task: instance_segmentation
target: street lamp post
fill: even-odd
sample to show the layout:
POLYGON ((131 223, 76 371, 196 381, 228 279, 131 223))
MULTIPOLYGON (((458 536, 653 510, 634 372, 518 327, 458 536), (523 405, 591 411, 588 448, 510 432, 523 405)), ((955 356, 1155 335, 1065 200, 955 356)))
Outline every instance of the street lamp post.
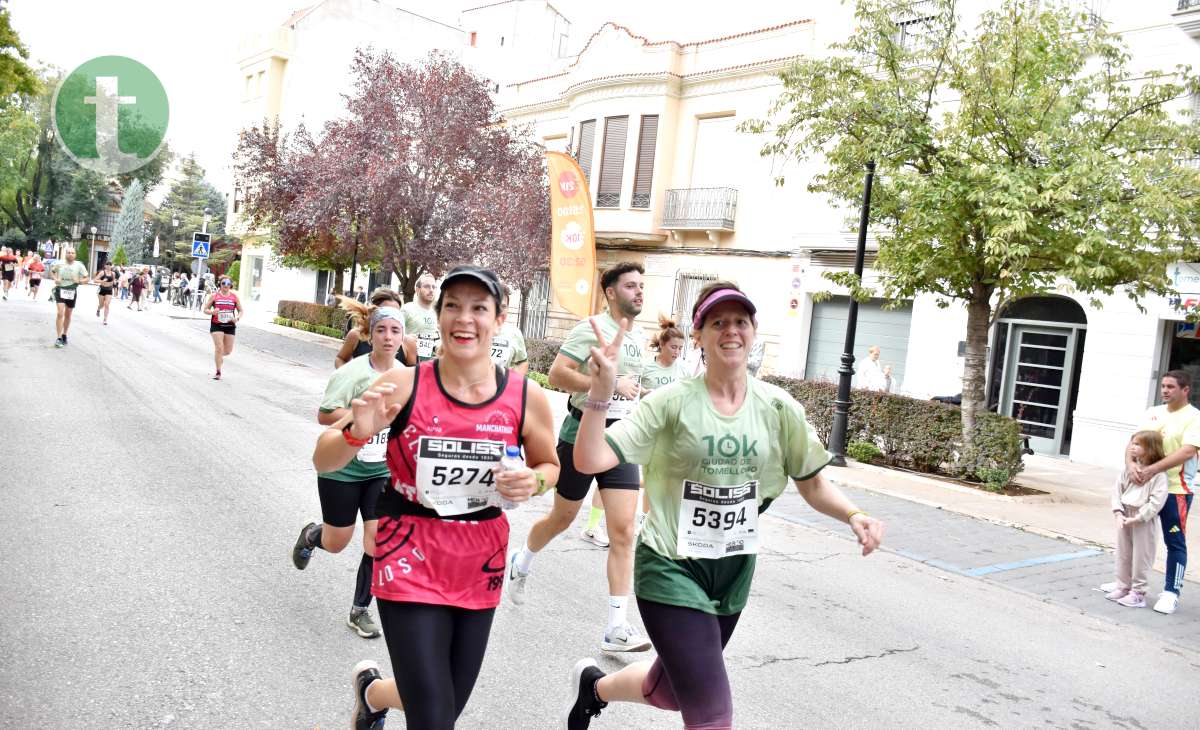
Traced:
MULTIPOLYGON (((848 312, 845 343, 839 370, 839 380, 829 444, 833 457, 831 463, 836 466, 845 466, 846 439, 851 401, 850 391, 852 378, 854 374, 853 366, 855 358, 853 353, 856 333, 858 310, 858 301, 851 296, 848 312)), ((866 239, 873 180, 875 169, 875 160, 866 162, 866 174, 855 258, 854 273, 860 284, 864 265, 866 239)))
POLYGON ((95 272, 95 267, 94 263, 96 259, 95 240, 97 231, 97 227, 93 225, 90 227, 91 239, 91 245, 89 251, 89 271, 95 272))

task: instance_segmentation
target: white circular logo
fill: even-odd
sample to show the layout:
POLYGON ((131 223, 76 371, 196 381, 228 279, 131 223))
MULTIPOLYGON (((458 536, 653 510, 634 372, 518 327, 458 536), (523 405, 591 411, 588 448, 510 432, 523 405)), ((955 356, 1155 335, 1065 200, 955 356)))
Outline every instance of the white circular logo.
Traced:
POLYGON ((581 249, 583 245, 583 229, 577 222, 571 221, 566 224, 561 235, 561 243, 568 249, 575 251, 581 249))
POLYGON ((589 289, 589 282, 584 279, 579 279, 576 284, 576 289, 578 294, 583 295, 587 293, 589 289))

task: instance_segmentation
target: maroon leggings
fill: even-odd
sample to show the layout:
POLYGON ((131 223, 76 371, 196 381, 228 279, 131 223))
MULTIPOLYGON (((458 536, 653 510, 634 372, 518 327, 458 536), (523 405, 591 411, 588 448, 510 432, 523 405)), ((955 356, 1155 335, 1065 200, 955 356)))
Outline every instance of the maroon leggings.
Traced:
POLYGON ((659 603, 638 598, 638 606, 643 623, 658 655, 642 685, 642 694, 648 704, 661 709, 681 712, 686 730, 731 730, 733 713, 731 690, 724 663, 723 650, 735 628, 741 613, 725 616, 708 614, 698 610, 659 603))

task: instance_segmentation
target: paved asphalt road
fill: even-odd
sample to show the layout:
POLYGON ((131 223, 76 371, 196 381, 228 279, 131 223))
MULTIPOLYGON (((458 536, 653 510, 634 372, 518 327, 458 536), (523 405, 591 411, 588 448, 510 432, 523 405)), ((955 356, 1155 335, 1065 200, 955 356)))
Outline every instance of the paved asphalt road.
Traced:
MULTIPOLYGON (((350 667, 361 658, 376 657, 390 673, 384 642, 359 639, 345 627, 359 553, 318 554, 303 574, 291 567, 288 553, 300 525, 320 513, 310 455, 319 428, 312 418, 333 360, 329 349, 244 326, 222 382, 211 381, 210 343, 204 322, 115 308, 108 328, 95 319, 90 290, 82 298, 68 348, 53 349, 53 305, 19 299, 0 303, 0 496, 0 728, 342 728, 348 723, 350 667)), ((1142 628, 1039 600, 1037 596, 888 551, 863 560, 841 529, 815 518, 792 497, 765 519, 766 537, 752 599, 727 652, 739 728, 1196 728, 1196 649, 1142 628)), ((488 656, 460 728, 557 728, 567 669, 579 656, 596 655, 604 609, 603 553, 576 540, 574 530, 552 545, 537 563, 530 604, 498 610, 488 656)), ((612 706, 593 728, 679 728, 679 716, 644 707, 612 706)), ((512 514, 514 542, 549 504, 542 498, 512 514)), ((603 668, 616 669, 627 659, 599 656, 603 668)), ((402 716, 394 712, 388 727, 404 727, 402 716)))

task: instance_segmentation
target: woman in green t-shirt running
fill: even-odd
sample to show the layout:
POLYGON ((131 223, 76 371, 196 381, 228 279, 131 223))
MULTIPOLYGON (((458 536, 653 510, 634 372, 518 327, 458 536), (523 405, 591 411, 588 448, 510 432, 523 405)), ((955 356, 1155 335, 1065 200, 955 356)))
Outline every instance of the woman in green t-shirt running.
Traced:
POLYGON ((571 671, 570 706, 564 719, 567 730, 584 730, 610 701, 634 702, 681 712, 686 728, 732 729, 732 696, 722 653, 747 602, 760 537, 758 517, 792 480, 810 507, 849 524, 866 556, 881 543, 884 524, 859 510, 818 472, 831 460, 806 419, 803 407, 782 389, 749 377, 746 362, 756 335, 755 306, 735 284, 717 281, 700 292, 693 310, 693 324, 708 363, 705 375, 664 386, 647 396, 631 416, 604 430, 604 414, 611 400, 622 330, 607 344, 597 327, 598 346, 591 349, 591 384, 573 454, 579 471, 586 473, 602 472, 624 462, 644 465, 647 494, 653 506, 636 550, 634 591, 645 627, 659 655, 655 661, 634 664, 607 676, 589 659, 580 660, 571 671))

